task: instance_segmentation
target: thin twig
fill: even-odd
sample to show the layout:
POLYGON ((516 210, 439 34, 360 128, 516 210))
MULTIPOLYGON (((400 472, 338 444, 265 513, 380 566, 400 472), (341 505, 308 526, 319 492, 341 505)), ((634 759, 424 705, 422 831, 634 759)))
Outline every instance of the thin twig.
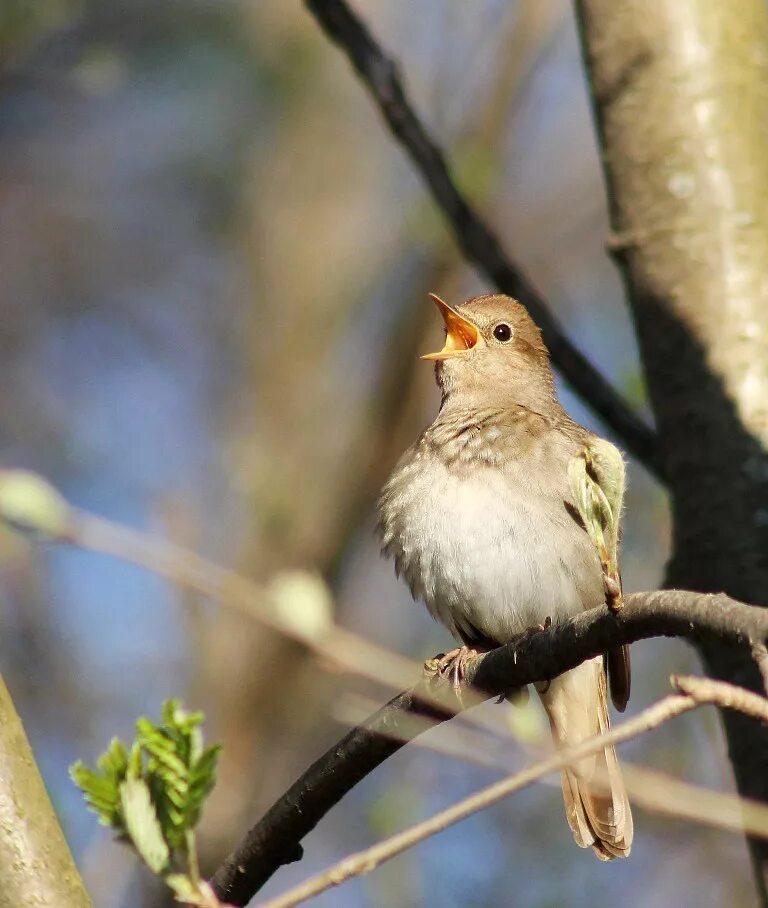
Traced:
MULTIPOLYGON (((768 838, 768 805, 748 800, 729 792, 719 792, 697 785, 685 782, 663 773, 622 760, 622 775, 630 802, 650 812, 698 823, 716 829, 748 834, 768 838)), ((438 740, 425 741, 418 739, 412 743, 438 755, 509 773, 513 770, 510 761, 488 753, 488 743, 473 741, 471 746, 452 742, 446 743, 442 737, 438 740)), ((593 780, 594 787, 609 790, 610 780, 607 773, 602 776, 596 774, 593 780)), ((348 710, 354 721, 360 721, 363 703, 359 702, 348 710)), ((529 747, 518 741, 524 752, 542 760, 540 748, 529 747)), ((559 782, 551 779, 551 784, 559 786, 559 782)), ((549 779, 543 778, 539 782, 546 783, 549 779)))
POLYGON ((748 715, 768 725, 768 699, 743 688, 709 678, 672 675, 671 682, 677 690, 702 704, 712 704, 748 715))
POLYGON ((743 833, 768 839, 768 806, 764 803, 744 798, 736 794, 716 791, 679 780, 662 773, 622 761, 622 773, 629 798, 631 803, 650 812, 698 823, 716 829, 737 833, 743 833))
POLYGON ((595 410, 634 456, 659 478, 662 474, 656 436, 584 355, 572 344, 542 297, 522 270, 505 255, 500 242, 474 210, 453 181, 444 155, 418 118, 406 94, 395 64, 373 37, 368 28, 343 0, 306 0, 306 5, 328 37, 341 47, 371 94, 393 135, 412 160, 446 219, 464 256, 498 289, 524 303, 541 329, 554 364, 587 404, 595 410))
POLYGON ((170 580, 179 586, 199 593, 304 644, 329 663, 396 690, 411 683, 421 668, 413 661, 372 643, 363 637, 349 632, 331 622, 309 632, 274 607, 270 588, 216 564, 196 553, 156 536, 141 532, 80 510, 74 512, 69 543, 131 562, 170 580))
POLYGON ((537 764, 490 786, 426 820, 371 847, 346 858, 326 871, 305 881, 288 892, 263 904, 263 908, 289 908, 344 882, 352 877, 367 874, 386 861, 454 824, 488 807, 550 773, 572 764, 608 746, 619 744, 657 727, 670 719, 708 703, 716 703, 722 707, 744 710, 763 719, 768 718, 768 704, 762 702, 758 705, 743 696, 744 691, 731 685, 710 680, 677 678, 676 683, 679 688, 696 691, 692 693, 670 695, 613 729, 585 741, 575 747, 562 750, 537 764))

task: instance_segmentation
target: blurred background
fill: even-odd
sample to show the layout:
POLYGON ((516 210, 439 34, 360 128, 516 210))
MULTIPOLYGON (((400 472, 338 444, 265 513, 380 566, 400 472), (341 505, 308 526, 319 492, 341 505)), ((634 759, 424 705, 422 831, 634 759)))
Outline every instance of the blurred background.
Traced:
MULTIPOLYGON (((175 540, 261 580, 289 566, 315 569, 333 586, 340 623, 420 661, 450 644, 379 558, 372 513, 378 490, 396 459, 436 411, 432 369, 416 357, 439 342, 442 328, 426 292, 456 301, 489 288, 461 259, 433 206, 339 51, 329 44, 298 0, 5 0, 0 7, 0 460, 44 473, 79 506, 175 540)), ((0 659, 75 854, 98 908, 167 904, 135 860, 99 827, 66 777, 77 756, 92 761, 113 733, 130 736, 134 719, 173 695, 207 711, 207 736, 225 743, 220 782, 202 822, 204 869, 210 872, 272 800, 365 709, 388 695, 312 662, 300 648, 136 569, 91 553, 40 547, 0 530, 0 659)), ((546 296, 576 342, 647 415, 641 370, 622 289, 604 248, 608 230, 605 199, 572 13, 560 0, 355 1, 376 34, 398 56, 416 106, 453 161, 457 178, 546 296)), ((317 906, 440 906, 749 905, 754 897, 742 839, 638 812, 632 859, 604 866, 572 844, 556 780, 520 794, 316 901, 317 906)), ((357 788, 305 841, 305 860, 282 869, 263 892, 274 894, 368 843, 400 829, 498 777, 500 771, 440 753, 459 731, 446 726, 400 753, 357 788)), ((622 749, 627 758, 712 787, 731 791, 730 773, 715 715, 699 711, 622 749)), ((664 492, 639 466, 631 462, 622 565, 627 590, 660 584, 670 533, 664 492)), ((633 711, 667 691, 669 672, 697 670, 696 658, 682 642, 652 641, 635 645, 633 711)), ((547 734, 537 703, 523 710, 491 705, 482 708, 512 738, 488 758, 519 768, 547 734)), ((564 386, 561 396, 575 418, 604 430, 564 386)))

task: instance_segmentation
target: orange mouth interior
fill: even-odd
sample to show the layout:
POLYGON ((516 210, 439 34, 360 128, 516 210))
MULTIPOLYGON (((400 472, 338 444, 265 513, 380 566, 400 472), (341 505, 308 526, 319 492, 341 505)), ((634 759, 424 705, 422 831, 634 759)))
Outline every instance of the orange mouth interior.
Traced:
POLYGON ((446 338, 444 346, 440 351, 423 355, 421 359, 439 361, 465 352, 471 349, 477 344, 479 337, 479 331, 473 323, 462 316, 434 294, 429 294, 440 310, 446 329, 446 338))

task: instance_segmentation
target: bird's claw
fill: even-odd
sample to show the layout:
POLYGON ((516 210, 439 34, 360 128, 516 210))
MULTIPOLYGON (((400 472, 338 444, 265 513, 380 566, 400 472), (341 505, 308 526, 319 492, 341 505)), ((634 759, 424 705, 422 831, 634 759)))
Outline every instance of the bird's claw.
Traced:
POLYGON ((450 681, 455 692, 459 695, 466 678, 466 670, 469 661, 478 655, 479 651, 464 645, 426 661, 424 665, 425 674, 431 677, 437 676, 450 681))
MULTIPOLYGON (((460 699, 462 687, 466 682, 466 673, 469 662, 488 650, 473 648, 463 645, 446 653, 438 655, 426 661, 423 668, 425 676, 429 678, 439 677, 445 680, 450 680, 455 693, 460 699)), ((547 616, 544 622, 530 627, 514 639, 515 644, 521 643, 533 636, 549 629, 553 623, 551 617, 547 616)), ((505 699, 506 695, 501 695, 501 699, 505 699)))

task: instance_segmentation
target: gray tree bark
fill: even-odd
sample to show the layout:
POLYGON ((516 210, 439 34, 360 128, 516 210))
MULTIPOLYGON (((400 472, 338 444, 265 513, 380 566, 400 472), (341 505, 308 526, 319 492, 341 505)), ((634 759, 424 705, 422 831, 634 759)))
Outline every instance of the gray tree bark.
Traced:
POLYGON ((0 676, 0 908, 38 908, 43 905, 59 908, 89 908, 91 904, 48 796, 22 725, 4 681, 0 676))
MULTIPOLYGON (((662 466, 669 484, 674 520, 673 551, 666 582, 701 591, 723 591, 751 603, 768 603, 768 194, 768 8, 762 0, 577 0, 576 5, 602 149, 614 235, 610 242, 626 282, 661 440, 662 466)), ((723 718, 738 788, 744 796, 768 800, 768 731, 752 721, 732 714, 723 718)), ((719 644, 700 646, 706 669, 714 676, 760 690, 760 681, 753 662, 719 644)), ((768 904, 768 843, 752 840, 750 844, 761 901, 768 904)))

